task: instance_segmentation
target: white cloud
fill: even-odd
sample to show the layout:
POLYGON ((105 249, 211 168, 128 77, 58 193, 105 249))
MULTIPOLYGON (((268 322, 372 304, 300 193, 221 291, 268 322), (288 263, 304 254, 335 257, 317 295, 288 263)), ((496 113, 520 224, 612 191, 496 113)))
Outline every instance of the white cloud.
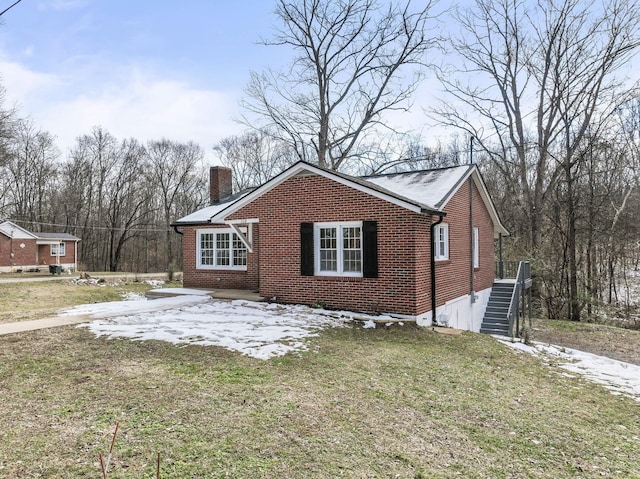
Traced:
POLYGON ((57 11, 78 9, 84 7, 88 3, 87 0, 51 0, 49 1, 42 1, 38 3, 38 8, 41 10, 53 10, 57 11))
POLYGON ((122 68, 117 71, 106 66, 90 73, 77 71, 65 75, 36 72, 14 62, 0 60, 0 69, 3 73, 1 82, 7 91, 7 102, 9 106, 15 102, 19 103, 21 116, 30 116, 38 126, 50 132, 56 137, 58 146, 64 155, 74 144, 77 137, 89 133, 94 126, 101 126, 118 138, 135 138, 142 142, 165 137, 177 141, 194 141, 202 146, 209 162, 213 161, 212 146, 222 138, 240 132, 243 128, 232 120, 237 114, 238 92, 223 92, 193 87, 186 82, 163 78, 137 68, 122 68), (108 80, 103 79, 104 72, 111 72, 108 80))
POLYGON ((49 90, 60 86, 60 79, 54 75, 50 74, 32 71, 18 63, 9 61, 4 59, 0 59, 0 82, 7 92, 6 99, 10 106, 15 103, 19 105, 31 104, 33 99, 41 94, 46 95, 49 90))
POLYGON ((209 90, 195 89, 184 83, 169 80, 149 78, 138 74, 122 82, 98 90, 96 94, 80 93, 71 100, 49 103, 39 116, 48 129, 53 129, 61 144, 72 145, 77 136, 89 132, 93 126, 100 125, 119 138, 133 137, 143 142, 164 137, 180 141, 193 140, 209 151, 213 144, 222 138, 234 133, 238 128, 232 119, 236 102, 232 95, 209 90))

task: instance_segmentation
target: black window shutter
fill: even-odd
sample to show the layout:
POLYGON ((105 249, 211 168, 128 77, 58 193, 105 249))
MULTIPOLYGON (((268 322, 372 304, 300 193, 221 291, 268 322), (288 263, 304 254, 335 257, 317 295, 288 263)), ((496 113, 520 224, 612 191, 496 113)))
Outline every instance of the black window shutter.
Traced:
POLYGON ((377 221, 363 221, 363 277, 368 278, 378 278, 378 258, 377 235, 377 221))
POLYGON ((301 275, 306 276, 314 276, 314 262, 313 239, 313 223, 301 223, 300 228, 301 259, 301 275))

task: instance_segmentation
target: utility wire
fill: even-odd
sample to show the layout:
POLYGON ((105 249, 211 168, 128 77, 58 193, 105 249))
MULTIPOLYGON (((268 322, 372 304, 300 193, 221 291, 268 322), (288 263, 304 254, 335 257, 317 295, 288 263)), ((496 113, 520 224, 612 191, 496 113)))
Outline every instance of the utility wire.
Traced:
POLYGON ((142 232, 165 232, 171 229, 170 227, 161 228, 156 226, 140 228, 141 227, 133 228, 121 228, 123 227, 114 228, 99 226, 94 226, 90 225, 84 226, 64 224, 59 224, 42 222, 23 220, 15 220, 16 223, 22 223, 41 226, 49 226, 80 229, 83 230, 94 230, 117 231, 142 232))
POLYGON ((17 0, 16 2, 11 5, 1 12, 0 11, 0 16, 4 15, 4 14, 19 3, 21 2, 21 0, 17 0))

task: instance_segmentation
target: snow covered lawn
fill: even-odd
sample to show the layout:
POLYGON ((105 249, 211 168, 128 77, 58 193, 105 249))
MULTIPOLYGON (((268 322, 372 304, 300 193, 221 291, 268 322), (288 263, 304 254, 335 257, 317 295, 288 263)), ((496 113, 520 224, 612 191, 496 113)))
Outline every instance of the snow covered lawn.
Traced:
POLYGON ((170 342, 221 346, 260 359, 281 356, 289 352, 306 349, 304 339, 317 334, 318 330, 329 327, 341 326, 352 319, 351 313, 325 311, 297 305, 284 305, 252 302, 243 300, 221 301, 202 295, 185 295, 174 297, 147 300, 140 298, 124 301, 83 305, 66 310, 63 314, 76 315, 86 315, 96 320, 80 326, 88 327, 97 336, 119 337, 140 340, 161 340, 170 342))
POLYGON ((544 362, 556 365, 572 373, 580 374, 587 379, 602 385, 614 394, 625 394, 640 402, 640 366, 619 361, 573 349, 538 343, 531 345, 503 340, 499 340, 504 344, 514 349, 532 354, 541 358, 544 362))
MULTIPOLYGON (((330 327, 338 327, 353 320, 355 313, 330 311, 298 305, 284 305, 253 302, 244 300, 227 301, 215 300, 197 290, 191 294, 185 290, 181 296, 147 300, 142 296, 131 295, 124 301, 80 305, 66 310, 63 314, 72 315, 86 315, 95 320, 80 326, 89 328, 97 336, 128 338, 136 340, 159 340, 175 343, 221 346, 260 359, 266 359, 306 349, 305 338, 317 335, 319 330, 330 327)), ((640 402, 640 366, 626 363, 572 349, 536 344, 532 346, 501 340, 506 346, 539 356, 547 363, 557 365, 573 373, 579 374, 606 387, 616 394, 627 394, 640 402)), ((357 320, 370 319, 364 323, 364 327, 376 327, 373 319, 357 315, 357 320)))

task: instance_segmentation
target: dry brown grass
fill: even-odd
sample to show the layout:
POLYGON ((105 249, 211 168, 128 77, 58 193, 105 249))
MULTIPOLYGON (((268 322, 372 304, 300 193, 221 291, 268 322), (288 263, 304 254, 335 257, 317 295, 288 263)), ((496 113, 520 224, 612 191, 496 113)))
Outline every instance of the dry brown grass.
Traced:
POLYGON ((538 319, 534 321, 533 340, 558 345, 592 353, 635 364, 640 365, 640 331, 621 328, 609 325, 589 323, 538 319))
POLYGON ((120 280, 109 280, 102 284, 95 285, 75 284, 70 279, 52 281, 11 283, 0 284, 0 323, 4 323, 38 319, 55 316, 59 310, 79 304, 120 300, 124 292, 134 292, 143 293, 155 287, 145 283, 131 282, 124 283, 120 280))
MULTIPOLYGON (((613 396, 602 387, 580 379, 571 378, 527 355, 515 353, 487 336, 468 333, 450 336, 411 326, 367 330, 357 327, 328 330, 310 342, 310 351, 262 362, 216 347, 176 346, 156 341, 140 342, 96 338, 85 329, 66 327, 0 336, 0 478, 35 478, 101 477, 98 454, 107 452, 116 421, 120 423, 110 479, 154 477, 156 453, 161 452, 162 478, 240 477, 263 478, 387 478, 546 478, 639 477, 640 423, 638 404, 629 398, 613 396)), ((118 288, 82 287, 58 282, 0 286, 0 321, 8 306, 18 317, 46 315, 63 306, 120 297, 118 288)), ((640 352, 638 332, 563 322, 536 323, 535 339, 587 350, 611 351, 628 356, 640 352)), ((122 287, 127 290, 150 287, 136 284, 122 287)))
POLYGON ((99 477, 98 453, 107 451, 115 423, 121 422, 110 479, 153 477, 156 452, 161 452, 162 478, 242 477, 261 478, 388 478, 548 478, 639 477, 640 423, 637 403, 627 398, 613 396, 595 384, 564 376, 530 356, 514 352, 486 336, 468 333, 456 336, 442 335, 411 326, 369 330, 353 327, 325 331, 311 342, 311 351, 267 361, 254 360, 216 347, 176 346, 160 342, 96 339, 87 330, 67 327, 0 337, 0 477, 41 478, 99 477))

